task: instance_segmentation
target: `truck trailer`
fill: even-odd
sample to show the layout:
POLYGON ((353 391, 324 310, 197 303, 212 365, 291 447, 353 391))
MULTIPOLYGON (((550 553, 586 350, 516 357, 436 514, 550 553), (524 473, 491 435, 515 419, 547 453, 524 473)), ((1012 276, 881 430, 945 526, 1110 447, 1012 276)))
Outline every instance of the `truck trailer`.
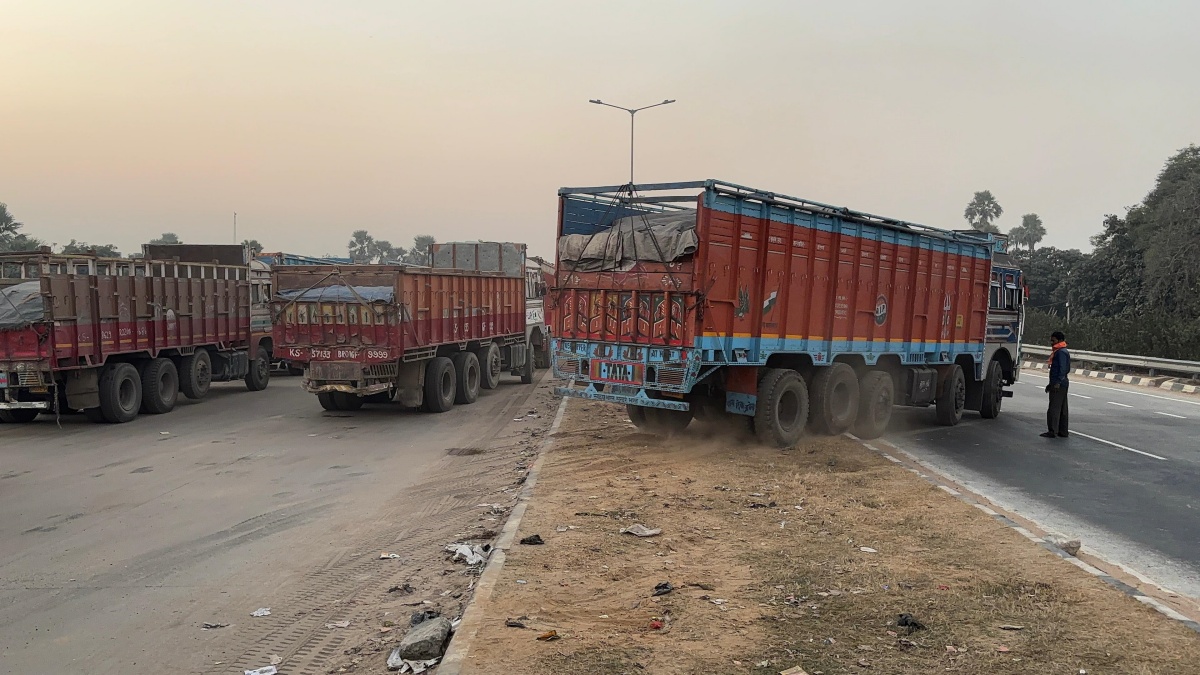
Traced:
POLYGON ((269 383, 271 343, 264 277, 253 270, 242 247, 195 245, 145 246, 143 258, 120 259, 83 255, 53 254, 48 250, 0 255, 0 422, 30 422, 41 413, 83 412, 95 422, 124 423, 143 413, 165 413, 174 409, 180 393, 193 400, 205 397, 212 382, 244 379, 249 390, 264 390, 269 383))
POLYGON ((474 403, 481 390, 499 387, 501 374, 508 371, 526 384, 533 382, 533 364, 526 326, 523 245, 519 253, 494 271, 375 264, 294 266, 273 268, 275 340, 284 359, 305 365, 302 386, 327 410, 357 410, 365 403, 397 402, 406 407, 444 413, 454 405, 474 403))
POLYGON ((651 432, 671 433, 685 428, 694 417, 744 419, 761 442, 785 448, 796 443, 808 432, 877 438, 887 427, 894 405, 934 406, 939 424, 956 425, 966 409, 994 419, 1019 374, 1019 341, 1023 316, 1023 285, 1019 268, 994 264, 1006 249, 1006 239, 993 234, 943 230, 715 180, 697 182, 560 189, 556 279, 551 294, 553 374, 569 383, 557 390, 563 395, 625 404, 632 423, 651 432))

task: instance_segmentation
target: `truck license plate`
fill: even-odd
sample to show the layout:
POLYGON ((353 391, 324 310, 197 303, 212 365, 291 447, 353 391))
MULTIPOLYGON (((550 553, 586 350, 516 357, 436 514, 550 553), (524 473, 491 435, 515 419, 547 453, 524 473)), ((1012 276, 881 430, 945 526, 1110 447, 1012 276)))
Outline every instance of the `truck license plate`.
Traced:
POLYGON ((593 360, 591 364, 591 379, 602 381, 641 384, 643 377, 643 364, 615 362, 593 360))

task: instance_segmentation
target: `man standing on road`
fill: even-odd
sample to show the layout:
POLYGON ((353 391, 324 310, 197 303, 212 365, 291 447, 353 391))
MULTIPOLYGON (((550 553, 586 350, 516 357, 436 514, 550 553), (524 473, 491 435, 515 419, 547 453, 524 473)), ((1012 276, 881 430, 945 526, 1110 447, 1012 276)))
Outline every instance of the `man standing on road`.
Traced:
POLYGON ((1045 390, 1049 395, 1049 404, 1047 416, 1048 431, 1040 435, 1047 438, 1068 437, 1068 375, 1070 371, 1070 357, 1064 335, 1060 330, 1051 334, 1052 353, 1049 360, 1049 383, 1045 390))

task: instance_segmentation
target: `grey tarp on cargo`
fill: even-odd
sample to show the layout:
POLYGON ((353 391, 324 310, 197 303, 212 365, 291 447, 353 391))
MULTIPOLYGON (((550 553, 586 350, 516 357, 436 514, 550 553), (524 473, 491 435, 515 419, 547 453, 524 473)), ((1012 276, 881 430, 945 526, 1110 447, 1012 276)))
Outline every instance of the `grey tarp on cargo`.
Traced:
POLYGON ((290 289, 278 291, 277 296, 283 300, 309 302, 359 302, 360 298, 368 302, 393 302, 395 297, 394 287, 388 286, 355 286, 335 285, 337 286, 320 287, 303 290, 290 289))
POLYGON ((41 294, 41 282, 36 280, 24 282, 0 289, 0 329, 17 329, 24 328, 34 323, 45 320, 45 307, 41 294))
POLYGON ((684 210, 627 217, 616 221, 611 228, 589 235, 578 234, 562 236, 559 241, 559 257, 564 269, 580 271, 626 271, 639 261, 656 262, 670 262, 694 253, 697 247, 696 222, 696 210, 684 210))

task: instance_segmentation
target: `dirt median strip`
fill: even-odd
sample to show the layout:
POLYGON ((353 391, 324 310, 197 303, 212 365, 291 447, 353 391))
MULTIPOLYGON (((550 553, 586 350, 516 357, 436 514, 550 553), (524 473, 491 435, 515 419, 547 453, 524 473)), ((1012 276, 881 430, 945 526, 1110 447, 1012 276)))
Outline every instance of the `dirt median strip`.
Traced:
POLYGON ((519 538, 539 534, 545 545, 512 546, 461 669, 465 673, 681 673, 738 672, 777 673, 800 665, 810 675, 854 672, 921 673, 951 671, 965 673, 1200 673, 1200 642, 1195 633, 1048 552, 1001 523, 850 440, 818 438, 784 454, 697 424, 670 441, 638 433, 616 406, 572 401, 520 525, 519 538), (645 538, 620 531, 638 524, 663 533, 645 538))

